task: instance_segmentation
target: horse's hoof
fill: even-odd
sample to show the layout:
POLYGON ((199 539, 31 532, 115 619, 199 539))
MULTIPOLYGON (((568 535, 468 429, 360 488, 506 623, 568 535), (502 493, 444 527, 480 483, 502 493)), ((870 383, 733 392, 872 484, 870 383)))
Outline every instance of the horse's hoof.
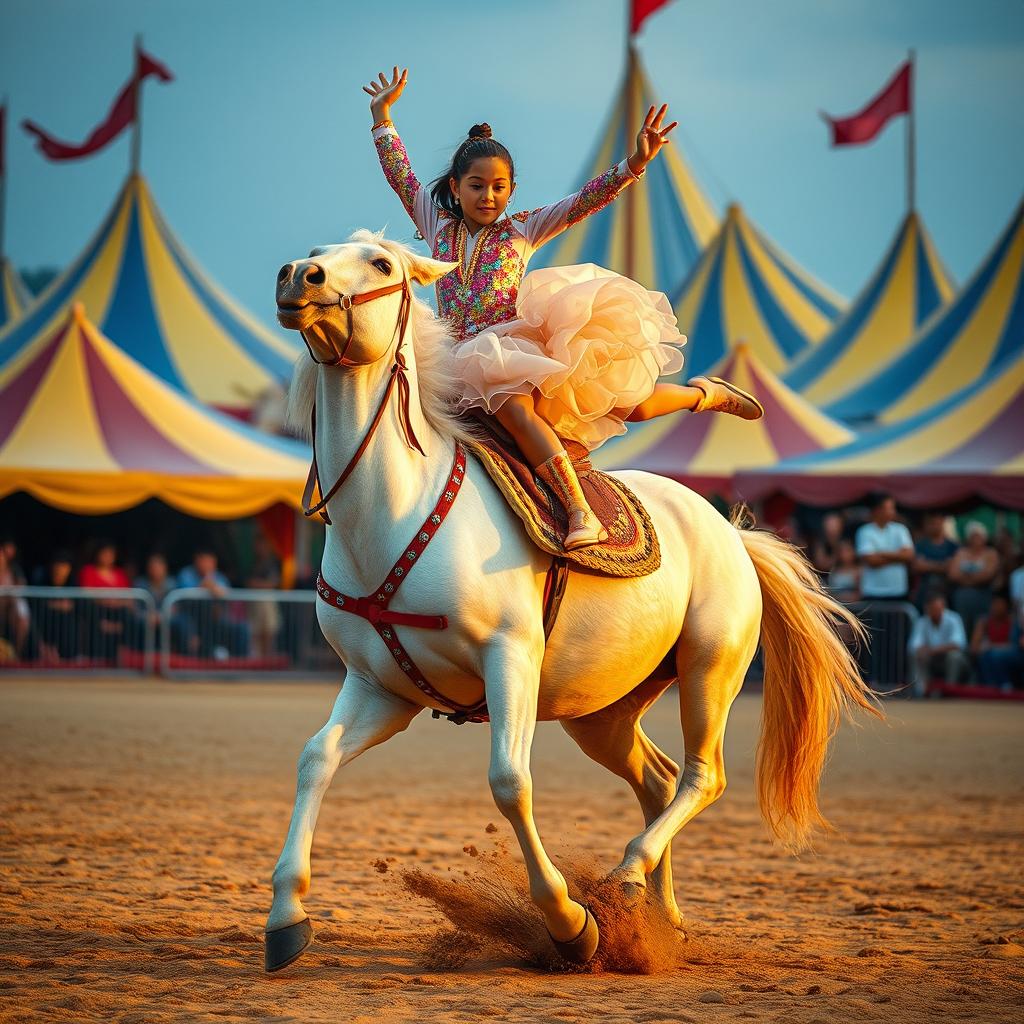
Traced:
POLYGON ((585 923, 580 933, 573 940, 561 941, 552 938, 553 945, 561 957, 566 961, 573 964, 584 965, 592 959, 597 950, 600 936, 597 922, 589 908, 584 907, 585 911, 585 923))
POLYGON ((301 921, 291 925, 265 932, 265 971, 271 973, 282 970, 295 962, 310 945, 313 939, 313 931, 308 917, 301 921))

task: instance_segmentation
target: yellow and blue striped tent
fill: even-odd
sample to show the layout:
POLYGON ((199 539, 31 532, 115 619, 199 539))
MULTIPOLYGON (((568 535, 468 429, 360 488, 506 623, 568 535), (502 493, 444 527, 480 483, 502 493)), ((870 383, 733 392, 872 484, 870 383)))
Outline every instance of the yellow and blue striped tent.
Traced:
POLYGON ((0 262, 0 330, 18 318, 31 301, 29 293, 18 273, 7 257, 1 257, 0 262))
POLYGON ((962 388, 978 381, 1024 350, 1024 200, 979 268, 949 303, 931 317, 898 356, 875 368, 875 372, 826 406, 832 415, 849 420, 876 418, 883 423, 894 423, 926 410, 962 388))
POLYGON ((91 320, 130 356, 168 383, 212 406, 244 413, 270 387, 287 380, 298 349, 293 341, 273 335, 223 293, 192 260, 164 221, 142 176, 134 175, 127 180, 105 221, 79 258, 55 280, 22 317, 0 333, 0 368, 28 347, 50 336, 75 302, 82 304, 91 320))
POLYGON ((298 508, 307 467, 307 445, 263 433, 182 393, 136 362, 92 325, 77 302, 54 323, 42 345, 22 352, 0 369, 0 499, 15 492, 26 492, 47 505, 78 514, 104 514, 127 509, 154 497, 192 516, 215 520, 252 515, 279 502, 298 508))
MULTIPOLYGON (((640 184, 628 189, 616 202, 566 233, 539 252, 532 266, 553 266, 594 263, 632 278, 647 287, 668 293, 685 276, 717 229, 719 219, 681 156, 675 140, 649 166, 640 184)), ((658 102, 636 53, 631 47, 625 80, 601 138, 576 187, 578 188, 628 155, 635 147, 635 137, 649 106, 658 102)))
POLYGON ((650 422, 630 425, 626 434, 609 441, 594 453, 594 464, 601 469, 636 469, 656 473, 679 481, 703 494, 730 495, 733 475, 741 469, 774 465, 787 458, 843 445, 855 437, 855 433, 825 415, 789 388, 759 360, 746 343, 739 343, 713 371, 757 396, 766 410, 763 418, 753 423, 726 415, 679 413, 660 417, 650 422))
POLYGON ((921 507, 939 507, 977 496, 999 505, 1024 509, 1024 348, 1019 351, 979 381, 903 422, 879 428, 844 446, 829 451, 791 459, 767 469, 737 475, 736 490, 744 500, 755 500, 783 492, 799 501, 821 506, 838 506, 878 489, 890 492, 903 504, 921 507))
POLYGON ((687 335, 687 373, 702 373, 723 359, 733 345, 743 339, 771 372, 780 373, 828 332, 844 304, 841 298, 813 278, 773 244, 749 220, 735 202, 728 209, 724 224, 672 299, 680 331, 687 335))
POLYGON ((861 292, 823 340, 804 354, 786 374, 786 382, 815 404, 823 407, 851 388, 851 384, 873 375, 878 366, 891 360, 906 347, 923 323, 953 297, 954 286, 919 215, 914 211, 905 217, 879 266, 861 292))

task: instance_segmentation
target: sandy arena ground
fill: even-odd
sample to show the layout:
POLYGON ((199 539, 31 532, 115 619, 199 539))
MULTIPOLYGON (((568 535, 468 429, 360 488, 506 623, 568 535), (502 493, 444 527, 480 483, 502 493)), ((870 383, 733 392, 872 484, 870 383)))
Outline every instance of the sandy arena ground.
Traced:
MULTIPOLYGON (((340 772, 325 803, 314 850, 314 882, 307 904, 318 935, 305 960, 280 976, 263 975, 261 933, 270 895, 269 878, 291 811, 296 755, 330 710, 334 688, 314 685, 3 680, 0 688, 0 1020, 164 1022, 207 1021, 585 1021, 674 1022, 1019 1021, 1024 1019, 1024 706, 893 702, 888 724, 844 730, 827 773, 824 806, 842 832, 799 860, 771 847, 755 810, 751 771, 760 702, 756 694, 739 698, 726 742, 730 787, 722 800, 686 828, 675 843, 676 889, 689 932, 663 974, 550 974, 483 940, 453 934, 434 905, 405 892, 402 870, 421 868, 449 889, 519 876, 518 860, 504 853, 512 833, 495 812, 486 784, 487 728, 418 719, 409 731, 340 772), (439 967, 438 941, 462 950, 462 966, 439 967)), ((607 871, 640 825, 639 810, 625 785, 584 759, 556 725, 540 728, 534 755, 537 817, 549 848, 559 863, 590 858, 607 871)), ((674 690, 648 716, 649 733, 674 757, 681 756, 674 690)))

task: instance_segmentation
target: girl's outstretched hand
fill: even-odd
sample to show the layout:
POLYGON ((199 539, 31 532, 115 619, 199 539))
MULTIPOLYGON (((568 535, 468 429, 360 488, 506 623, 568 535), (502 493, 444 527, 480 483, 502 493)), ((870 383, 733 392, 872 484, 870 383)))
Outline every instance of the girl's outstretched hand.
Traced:
POLYGON ((674 121, 662 128, 663 121, 667 112, 667 104, 663 104, 660 108, 650 107, 643 124, 637 136, 635 153, 628 158, 629 165, 634 174, 639 174, 669 140, 668 136, 677 127, 678 122, 674 121))
POLYGON ((379 73, 378 78, 370 81, 368 85, 363 87, 363 91, 371 96, 370 109, 375 121, 388 118, 392 104, 397 101, 402 94, 406 85, 408 77, 408 68, 399 70, 398 66, 394 66, 390 81, 384 72, 379 73))

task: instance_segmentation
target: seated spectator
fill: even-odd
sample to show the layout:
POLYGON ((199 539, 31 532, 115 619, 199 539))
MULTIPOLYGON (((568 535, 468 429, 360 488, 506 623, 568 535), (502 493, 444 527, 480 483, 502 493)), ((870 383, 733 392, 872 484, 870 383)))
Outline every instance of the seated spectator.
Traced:
POLYGON ((999 570, 999 560, 996 551, 988 543, 988 532, 981 522, 971 521, 965 527, 965 542, 952 557, 949 568, 949 579, 953 587, 951 604, 954 610, 960 615, 969 634, 973 634, 974 627, 979 618, 987 612, 992 598, 994 580, 999 570))
POLYGON ((836 563, 839 547, 844 540, 845 520, 841 512, 830 512, 823 517, 821 525, 821 532, 812 545, 811 558, 813 564, 823 578, 827 578, 836 563))
POLYGON ((950 562, 959 545, 946 533, 946 517, 941 513, 932 511, 925 514, 923 525, 923 534, 915 546, 914 570, 918 575, 916 602, 918 608, 923 608, 926 597, 932 592, 941 591, 948 594, 948 575, 950 562))
MULTIPOLYGON (((30 626, 30 609, 24 597, 0 596, 0 640, 7 646, 6 658, 18 658, 24 653, 30 626)), ((11 586, 25 586, 26 580, 16 560, 17 547, 12 539, 0 540, 0 587, 11 586)))
POLYGON ((917 670, 914 690, 919 696, 923 695, 926 681, 936 678, 953 683, 967 680, 970 675, 970 667, 967 655, 967 639, 962 620, 957 613, 947 608, 945 596, 940 593, 933 593, 926 599, 925 612, 916 622, 911 633, 910 648, 917 670))
MULTIPOLYGON (((79 646, 78 609, 75 602, 67 597, 56 596, 42 601, 35 632, 37 637, 40 659, 52 664, 75 659, 81 652, 79 646)), ((58 549, 52 554, 40 585, 57 589, 70 586, 73 569, 73 561, 70 552, 58 549)))
POLYGON ((976 625, 971 644, 971 651, 977 661, 980 682, 985 685, 1002 685, 1004 674, 1001 670, 1002 654, 1011 650, 1013 645, 1014 619, 1009 601, 1005 594, 994 594, 988 614, 979 619, 976 625))
POLYGON ((861 568, 857 561, 856 550, 852 542, 848 540, 841 540, 838 545, 834 565, 827 577, 826 586, 834 598, 847 605, 859 601, 861 596, 860 590, 861 568))
MULTIPOLYGON (((254 633, 255 649, 258 656, 266 658, 275 653, 277 637, 281 629, 282 619, 280 608, 277 602, 272 600, 262 600, 248 604, 250 619, 254 633)), ((254 537, 254 561, 247 585, 251 589, 277 590, 281 585, 280 565, 267 538, 261 531, 254 537)))
POLYGON ((249 651, 249 629, 247 623, 232 621, 225 600, 230 590, 230 582, 218 569, 217 555, 210 549, 203 547, 196 551, 191 565, 184 568, 178 573, 178 585, 183 588, 200 588, 206 590, 212 600, 209 604, 192 601, 186 604, 195 634, 198 638, 198 653, 200 657, 223 660, 229 657, 245 657, 249 651))
MULTIPOLYGON (((144 629, 130 598, 98 598, 93 603, 96 612, 89 619, 89 655, 113 662, 120 648, 126 647, 132 650, 142 650, 144 629)), ((131 586, 125 571, 117 566, 117 549, 113 541, 103 540, 97 543, 92 561, 81 569, 79 580, 82 587, 97 589, 125 589, 131 586)))
MULTIPOLYGON (((161 609, 166 596, 179 585, 175 576, 169 573, 166 558, 162 553, 151 553, 146 562, 145 574, 136 579, 135 587, 146 591, 153 597, 155 608, 150 614, 158 646, 162 647, 163 639, 160 633, 163 620, 161 609)), ((178 653, 192 653, 198 645, 198 640, 193 631, 191 621, 180 610, 175 609, 169 621, 171 649, 178 653)))
POLYGON ((981 653, 980 670, 982 681, 991 686, 995 686, 1004 692, 1010 692, 1016 687, 1024 686, 1024 615, 1012 615, 1012 624, 1008 645, 1001 647, 993 647, 981 653))

